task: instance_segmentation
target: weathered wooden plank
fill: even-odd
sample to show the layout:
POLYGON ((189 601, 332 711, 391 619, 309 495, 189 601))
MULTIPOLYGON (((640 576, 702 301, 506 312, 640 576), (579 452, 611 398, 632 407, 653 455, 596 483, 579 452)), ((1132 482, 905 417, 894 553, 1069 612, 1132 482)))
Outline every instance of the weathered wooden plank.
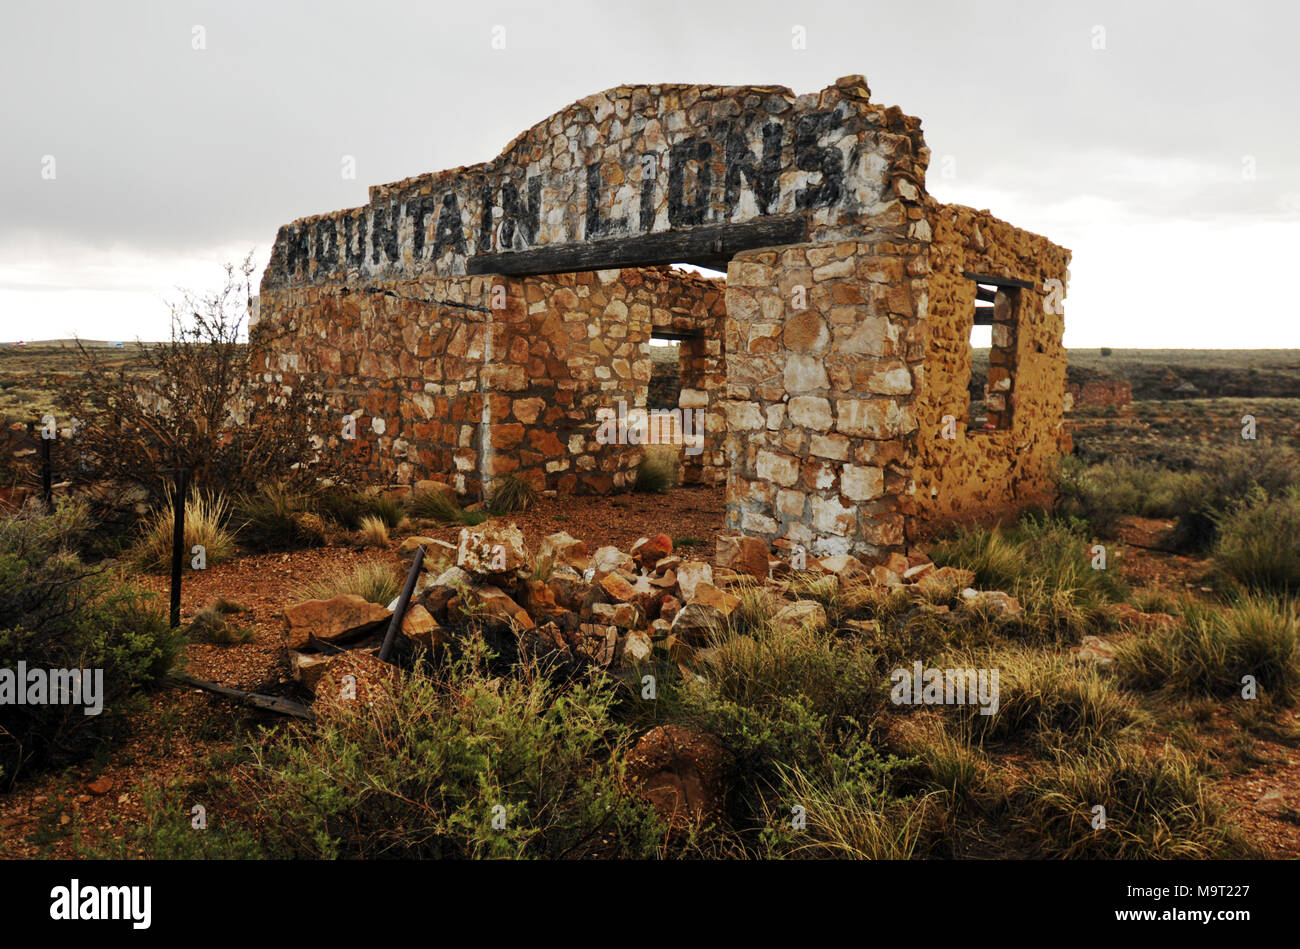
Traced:
POLYGON ((248 705, 282 714, 287 714, 310 721, 315 720, 315 714, 309 707, 285 698, 260 694, 230 687, 207 681, 181 676, 174 676, 169 679, 174 683, 200 689, 236 699, 248 705))
POLYGON ((725 269, 726 264, 736 253, 751 249, 802 243, 807 241, 808 223, 805 214, 772 216, 742 223, 700 226, 687 229, 665 231, 624 238, 613 238, 523 250, 475 255, 467 260, 467 272, 471 275, 494 274, 519 276, 682 263, 689 263, 713 269, 725 269))
POLYGON ((981 284, 1003 287, 1016 287, 1026 289, 1034 289, 1035 285, 1032 282, 1014 278, 980 274, 969 272, 963 272, 962 276, 981 284))

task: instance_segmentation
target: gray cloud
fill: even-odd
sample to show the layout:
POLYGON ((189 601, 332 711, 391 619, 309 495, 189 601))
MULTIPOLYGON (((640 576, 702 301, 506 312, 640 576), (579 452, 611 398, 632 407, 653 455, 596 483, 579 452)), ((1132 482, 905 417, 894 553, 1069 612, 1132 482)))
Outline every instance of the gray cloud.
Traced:
MULTIPOLYGON (((811 92, 850 72, 866 74, 876 99, 922 117, 932 153, 931 191, 960 200, 962 189, 1011 191, 1022 203, 1060 206, 1087 196, 1104 199, 1129 214, 1165 219, 1295 220, 1300 211, 1300 131, 1291 100, 1300 83, 1300 59, 1292 52, 1300 11, 1272 3, 1094 2, 1083 4, 928 2, 907 3, 655 2, 439 3, 415 2, 85 2, 11 6, 0 42, 0 76, 6 89, 4 142, 0 149, 0 242, 14 266, 69 248, 124 248, 162 260, 220 246, 269 246, 278 226, 300 216, 364 203, 368 185, 491 158, 515 135, 577 98, 625 82, 778 83, 811 92), (506 50, 490 49, 492 26, 506 27, 506 50), (794 25, 807 29, 807 50, 790 48, 794 25), (40 179, 45 155, 56 157, 57 179, 40 179), (342 157, 355 157, 356 179, 341 177, 342 157), (206 49, 191 48, 195 26, 205 30, 206 49), (1254 159, 1256 178, 1242 179, 1244 156, 1254 159), (1093 48, 1096 27, 1105 30, 1105 50, 1093 48), (943 158, 950 158, 955 177, 942 176, 943 158)), ((84 277, 72 271, 61 278, 73 287, 84 277)))

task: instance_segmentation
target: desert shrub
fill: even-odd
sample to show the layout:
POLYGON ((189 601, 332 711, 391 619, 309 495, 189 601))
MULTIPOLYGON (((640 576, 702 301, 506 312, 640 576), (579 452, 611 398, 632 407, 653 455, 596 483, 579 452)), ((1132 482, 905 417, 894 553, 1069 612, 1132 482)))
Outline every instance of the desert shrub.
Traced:
POLYGON ((1270 499, 1261 489, 1256 489, 1246 498, 1231 507, 1217 520, 1218 538, 1213 551, 1213 561, 1218 572, 1250 589, 1283 594, 1300 592, 1300 489, 1293 488, 1284 496, 1270 499))
POLYGON ((268 853, 256 832, 230 817, 225 809, 209 808, 206 827, 199 833, 193 828, 190 808, 193 798, 186 788, 174 783, 163 787, 147 787, 140 793, 139 816, 126 820, 116 815, 109 817, 110 823, 120 825, 115 834, 111 829, 92 835, 89 841, 74 845, 79 858, 125 860, 135 858, 142 851, 151 860, 244 860, 261 859, 280 855, 268 853))
POLYGON ((640 493, 666 493, 677 487, 678 477, 678 468, 676 458, 663 453, 647 454, 637 469, 633 490, 640 493))
POLYGON ((936 545, 931 553, 936 564, 953 566, 973 571, 979 588, 1001 590, 1017 597, 1027 614, 1020 632, 1031 637, 1077 637, 1105 626, 1104 605, 1122 599, 1126 591, 1113 562, 1105 569, 1094 569, 1087 526, 1080 520, 1027 515, 1010 530, 978 528, 962 529, 951 539, 936 545))
MULTIPOLYGON (((224 528, 230 512, 230 504, 221 493, 197 491, 186 499, 183 556, 188 563, 193 546, 200 545, 205 549, 206 563, 218 563, 232 558, 236 552, 235 536, 224 528)), ((171 563, 174 532, 173 500, 168 494, 162 503, 153 509, 145 519, 139 536, 130 551, 130 558, 143 570, 167 570, 171 563)))
POLYGON ((1243 676, 1254 676, 1262 696, 1271 696, 1286 704, 1293 701, 1300 686, 1300 651, 1296 642, 1300 632, 1300 621, 1293 603, 1246 595, 1226 611, 1192 603, 1186 605, 1179 624, 1125 641, 1115 656, 1121 680, 1130 687, 1147 690, 1166 688, 1185 696, 1240 696, 1243 676))
POLYGON ((1135 515, 1146 517, 1179 517, 1195 509, 1200 503, 1204 480, 1199 473, 1166 470, 1154 466, 1115 462, 1087 466, 1071 456, 1063 461, 1057 475, 1057 513, 1066 517, 1077 517, 1086 520, 1095 532, 1112 537, 1120 516, 1135 515))
POLYGON ((917 850, 923 848, 933 804, 931 797, 896 797, 890 794, 891 774, 908 763, 899 759, 877 757, 873 754, 838 761, 825 770, 809 772, 796 767, 780 767, 775 800, 782 803, 766 813, 767 828, 762 838, 765 857, 839 859, 900 860, 925 855, 917 850), (789 802, 797 802, 803 807, 807 825, 799 831, 791 829, 789 802))
POLYGON ((313 433, 333 430, 333 417, 323 393, 309 373, 298 377, 290 391, 252 371, 256 346, 238 340, 253 293, 251 254, 239 269, 227 264, 224 285, 206 296, 187 292, 172 307, 171 339, 163 343, 137 345, 138 358, 115 367, 105 365, 105 354, 95 347, 79 346, 79 372, 59 391, 60 410, 81 422, 71 444, 77 456, 76 477, 89 482, 112 481, 142 485, 159 498, 172 478, 168 470, 178 465, 188 468, 195 483, 218 485, 233 493, 250 491, 266 480, 290 478, 302 488, 321 475, 349 479, 349 453, 322 450, 313 433), (253 403, 263 395, 268 405, 258 410, 253 403))
POLYGON ((488 512, 494 516, 499 516, 526 511, 535 504, 539 496, 537 489, 529 482, 513 475, 508 475, 495 482, 486 505, 488 512))
POLYGON ((412 516, 436 521, 445 524, 463 524, 472 526, 480 523, 486 519, 486 514, 480 511, 465 511, 446 493, 432 491, 417 493, 410 501, 410 511, 412 516))
POLYGON ((368 515, 362 518, 358 530, 359 539, 363 546, 387 547, 391 542, 388 526, 384 520, 374 515, 368 515))
POLYGON ((242 494, 235 500, 233 520, 238 526, 237 531, 239 542, 250 550, 264 552, 295 549, 319 545, 325 541, 324 525, 320 516, 311 511, 309 497, 284 482, 276 481, 262 484, 254 491, 242 494))
POLYGON ((1167 540, 1170 549, 1187 552, 1207 551, 1213 546, 1223 514, 1260 492, 1271 498, 1283 498, 1292 487, 1300 483, 1300 462, 1294 452, 1277 446, 1261 445, 1253 447, 1235 447, 1221 453, 1204 467, 1202 487, 1196 506, 1181 516, 1167 540))
POLYGON ((633 700, 629 708, 635 716, 675 720, 718 736, 732 757, 736 814, 741 826, 760 827, 783 767, 812 775, 842 759, 869 753, 869 731, 885 704, 886 684, 869 643, 862 637, 842 637, 809 627, 776 626, 765 619, 773 604, 760 604, 756 598, 746 609, 750 614, 733 628, 719 630, 711 642, 708 659, 694 666, 698 676, 678 677, 670 664, 653 670, 660 685, 655 703, 633 700))
POLYGON ((626 790, 620 754, 629 733, 609 717, 615 690, 608 679, 573 685, 563 691, 529 668, 521 667, 515 677, 497 678, 483 671, 484 651, 473 648, 451 663, 437 680, 412 676, 396 686, 393 700, 323 716, 313 736, 292 736, 258 754, 266 800, 262 810, 274 824, 270 831, 290 853, 303 857, 402 858, 652 856, 665 830, 650 808, 626 790), (504 817, 505 828, 493 829, 493 817, 504 817))
POLYGON ((185 629, 185 634, 190 641, 225 646, 249 642, 254 639, 255 633, 252 628, 240 625, 233 617, 248 612, 248 608, 220 597, 211 604, 199 612, 185 629))
POLYGON ((1211 797, 1208 786, 1188 757, 1170 746, 1158 755, 1139 744, 1107 744, 1091 748, 1081 755, 1072 750, 1057 755, 1051 763, 1031 770, 1012 796, 1011 819, 1016 835, 1034 855, 1050 858, 1101 858, 1174 859, 1229 858, 1250 855, 1250 846, 1226 819, 1222 806, 1211 797), (1093 827, 1098 804, 1105 808, 1105 828, 1093 827))
POLYGON ((1139 716, 1131 699, 1115 687, 1110 677, 1103 676, 1096 665, 1026 647, 1004 647, 990 653, 949 656, 939 664, 946 669, 998 669, 998 711, 983 715, 977 705, 946 706, 976 740, 1028 738, 1050 745, 1065 743, 1081 747, 1113 739, 1136 722, 1139 716))
POLYGON ((392 566, 384 562, 370 561, 316 580, 305 585, 298 590, 298 598, 303 599, 328 599, 335 596, 349 594, 361 596, 368 601, 385 607, 400 595, 403 579, 392 566))
POLYGON ((360 528, 362 519, 368 516, 380 519, 388 528, 397 528, 405 516, 401 504, 395 499, 386 495, 344 487, 331 486, 317 491, 310 505, 321 517, 347 530, 356 530, 360 528))
POLYGON ((65 506, 50 516, 29 510, 0 516, 0 646, 0 669, 17 670, 20 659, 30 668, 103 670, 102 713, 86 716, 84 706, 68 704, 0 704, 0 781, 9 785, 23 768, 66 763, 82 758, 124 730, 136 693, 157 683, 171 667, 183 646, 183 637, 168 628, 164 610, 156 598, 120 581, 117 576, 85 566, 69 548, 84 528, 77 509, 65 506))

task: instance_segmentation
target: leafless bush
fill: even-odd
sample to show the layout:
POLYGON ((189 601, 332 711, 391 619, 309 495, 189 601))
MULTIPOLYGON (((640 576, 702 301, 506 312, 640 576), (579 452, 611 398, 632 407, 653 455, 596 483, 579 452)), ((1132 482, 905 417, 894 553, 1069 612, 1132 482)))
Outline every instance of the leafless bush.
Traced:
POLYGON ((60 405, 73 422, 73 443, 80 480, 138 483, 160 496, 177 465, 188 468, 195 483, 237 492, 271 480, 303 486, 323 475, 342 483, 351 479, 334 458, 319 455, 311 438, 325 404, 322 393, 304 378, 287 393, 276 387, 272 398, 258 399, 258 386, 268 385, 253 378, 249 346, 238 339, 252 300, 252 253, 238 268, 227 263, 223 287, 203 296, 185 290, 180 302, 172 306, 171 340, 158 344, 139 344, 141 359, 117 368, 107 368, 100 353, 79 343, 79 375, 60 394, 60 405))

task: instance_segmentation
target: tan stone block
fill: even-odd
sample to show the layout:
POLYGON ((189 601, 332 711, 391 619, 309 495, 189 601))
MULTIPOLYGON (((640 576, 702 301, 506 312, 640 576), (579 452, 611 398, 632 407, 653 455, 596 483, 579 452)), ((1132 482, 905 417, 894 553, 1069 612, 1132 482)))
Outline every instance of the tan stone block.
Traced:
POLYGON ((876 467, 864 467, 846 463, 842 468, 840 478, 842 494, 851 500, 858 501, 874 500, 884 494, 884 471, 876 467))
POLYGON ((791 399, 788 405, 789 418, 793 424, 818 432, 825 432, 832 426, 834 419, 829 401, 821 397, 800 396, 791 399))
POLYGON ((760 450, 757 455, 756 462, 756 469, 759 478, 786 487, 792 486, 797 482, 799 474, 799 467, 798 460, 793 457, 760 450))

